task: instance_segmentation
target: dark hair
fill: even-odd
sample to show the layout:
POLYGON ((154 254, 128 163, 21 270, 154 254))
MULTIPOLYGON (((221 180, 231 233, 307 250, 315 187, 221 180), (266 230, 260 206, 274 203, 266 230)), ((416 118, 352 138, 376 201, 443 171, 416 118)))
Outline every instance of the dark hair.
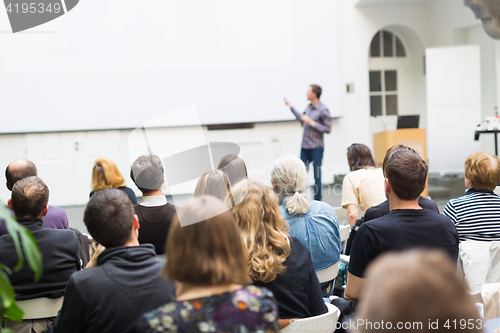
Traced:
POLYGON ((356 143, 347 148, 347 157, 349 166, 351 171, 353 171, 364 168, 369 166, 373 167, 377 166, 370 150, 366 145, 356 143))
POLYGON ((233 186, 239 181, 247 178, 247 169, 245 164, 243 160, 237 156, 230 154, 222 158, 217 168, 219 170, 224 171, 227 175, 229 179, 231 186, 233 186))
POLYGON ((194 285, 205 286, 236 284, 247 284, 251 283, 247 266, 247 260, 241 234, 233 214, 228 211, 221 201, 211 196, 202 196, 189 200, 181 209, 172 222, 166 245, 167 262, 164 268, 163 275, 170 279, 194 285), (179 220, 184 221, 184 219, 191 221, 201 220, 192 224, 181 226, 179 220), (205 219, 204 215, 212 217, 205 219))
MULTIPOLYGON (((389 332, 397 327, 398 331, 419 332, 448 332, 444 323, 458 322, 464 319, 479 324, 480 317, 464 278, 457 272, 456 261, 452 262, 447 254, 441 251, 419 250, 413 250, 408 252, 398 253, 387 253, 379 257, 369 266, 360 302, 356 310, 356 320, 364 320, 365 325, 358 326, 360 332, 364 333, 377 332, 389 332), (432 328, 431 323, 439 323, 438 327, 432 328), (381 323, 386 324, 380 329, 377 325, 381 323), (397 326, 404 323, 404 329, 397 326), (407 322, 412 327, 406 327, 407 322)), ((480 327, 474 325, 463 331, 471 332, 483 332, 480 327)))
POLYGON ((407 201, 417 199, 424 189, 426 181, 428 170, 427 164, 425 162, 414 150, 408 147, 403 149, 399 148, 391 151, 385 162, 385 175, 389 182, 394 193, 399 199, 407 201))
POLYGON ((162 188, 163 181, 164 169, 161 160, 158 156, 154 155, 145 155, 137 158, 133 163, 131 167, 130 176, 138 188, 143 194, 147 194, 162 188))
POLYGON ((133 225, 134 210, 131 202, 127 195, 122 191, 114 188, 105 188, 95 192, 87 204, 84 214, 84 222, 87 227, 88 231, 97 242, 108 248, 123 246, 129 240, 133 225))
POLYGON ((19 159, 14 161, 8 165, 5 171, 5 175, 7 183, 9 190, 12 190, 15 183, 20 180, 27 177, 33 176, 37 176, 37 169, 34 163, 28 160, 23 159, 19 159))
POLYGON ((319 99, 322 93, 322 89, 319 85, 313 84, 309 86, 312 88, 312 92, 315 93, 317 98, 319 99))
POLYGON ((14 185, 12 189, 11 204, 15 214, 16 218, 35 218, 39 217, 46 206, 48 202, 49 194, 49 190, 45 183, 37 176, 30 176, 17 181, 14 185))

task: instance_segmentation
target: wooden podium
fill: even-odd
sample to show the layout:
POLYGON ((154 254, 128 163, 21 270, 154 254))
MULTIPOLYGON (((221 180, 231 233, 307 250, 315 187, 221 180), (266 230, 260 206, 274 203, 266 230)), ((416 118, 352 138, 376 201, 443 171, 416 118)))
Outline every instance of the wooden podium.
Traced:
MULTIPOLYGON (((386 154, 387 149, 394 145, 398 145, 399 144, 408 146, 412 148, 427 162, 426 151, 426 133, 425 129, 396 129, 398 130, 381 132, 373 135, 374 151, 374 160, 381 165, 386 154)), ((428 190, 427 186, 421 196, 428 197, 428 190)))

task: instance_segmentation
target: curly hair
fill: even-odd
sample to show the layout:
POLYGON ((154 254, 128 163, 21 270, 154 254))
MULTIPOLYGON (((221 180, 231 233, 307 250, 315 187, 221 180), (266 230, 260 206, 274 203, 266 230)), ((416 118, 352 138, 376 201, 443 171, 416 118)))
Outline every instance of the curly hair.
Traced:
POLYGON ((277 199, 275 195, 270 188, 260 182, 248 180, 242 180, 233 187, 233 194, 236 205, 233 209, 237 222, 242 230, 243 241, 246 247, 247 253, 247 262, 249 269, 250 276, 255 280, 267 283, 275 280, 278 275, 284 273, 286 269, 284 263, 290 253, 290 240, 288 234, 288 225, 285 219, 281 216, 277 199))

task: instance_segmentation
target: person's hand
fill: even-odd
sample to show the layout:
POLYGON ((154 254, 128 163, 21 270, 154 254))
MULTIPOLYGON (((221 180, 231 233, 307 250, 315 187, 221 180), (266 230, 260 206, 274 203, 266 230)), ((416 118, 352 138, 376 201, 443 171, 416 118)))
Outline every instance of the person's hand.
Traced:
POLYGON ((106 248, 100 244, 98 244, 92 256, 87 264, 85 268, 89 268, 92 267, 97 266, 97 259, 98 257, 106 248))
POLYGON ((302 115, 301 116, 301 121, 308 124, 309 125, 313 127, 315 123, 310 117, 304 114, 302 115))
POLYGON ((292 105, 288 99, 286 97, 284 100, 285 104, 289 107, 292 107, 292 105))

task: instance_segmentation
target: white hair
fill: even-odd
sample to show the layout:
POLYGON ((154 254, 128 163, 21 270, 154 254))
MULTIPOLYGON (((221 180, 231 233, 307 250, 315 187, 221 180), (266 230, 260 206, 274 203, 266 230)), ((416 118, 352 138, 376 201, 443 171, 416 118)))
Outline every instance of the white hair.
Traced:
POLYGON ((287 210, 291 214, 304 214, 309 210, 310 204, 310 197, 309 190, 307 186, 308 180, 308 176, 306 168, 302 160, 292 155, 285 155, 276 160, 272 165, 271 176, 278 190, 277 197, 281 199, 287 210))

